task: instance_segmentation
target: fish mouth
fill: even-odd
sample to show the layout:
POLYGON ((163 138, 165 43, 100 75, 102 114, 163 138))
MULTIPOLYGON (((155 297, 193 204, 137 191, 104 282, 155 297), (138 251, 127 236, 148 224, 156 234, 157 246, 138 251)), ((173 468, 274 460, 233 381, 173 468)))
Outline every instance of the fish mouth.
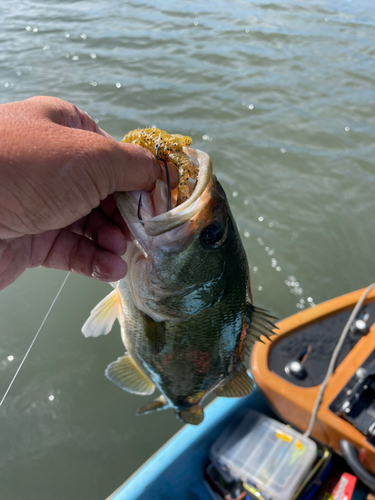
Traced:
MULTIPOLYGON (((176 319, 176 312, 171 313, 169 306, 162 307, 160 301, 162 296, 166 297, 172 293, 169 281, 164 275, 165 263, 171 255, 182 254, 200 234, 200 212, 204 213, 211 200, 212 168, 212 163, 208 154, 204 152, 190 148, 182 148, 191 160, 199 166, 197 178, 189 199, 167 212, 168 196, 168 188, 166 183, 159 179, 156 183, 154 192, 138 191, 115 193, 116 203, 132 237, 122 258, 128 265, 128 272, 125 278, 134 303, 136 307, 157 322, 176 319), (141 211, 139 201, 141 196, 142 203, 141 211)), ((185 295, 186 287, 175 281, 173 293, 185 295)))
MULTIPOLYGON (((127 224, 135 241, 144 239, 141 235, 146 238, 161 235, 181 226, 192 219, 207 203, 209 197, 202 197, 212 176, 212 163, 208 154, 202 151, 187 147, 182 148, 192 162, 196 164, 199 168, 198 176, 190 197, 185 202, 167 211, 166 196, 167 185, 161 180, 157 181, 154 191, 150 193, 143 191, 121 192, 115 193, 115 199, 120 212, 123 218, 127 224), (140 196, 142 203, 142 209, 140 209, 140 196)), ((139 242, 143 248, 144 246, 140 240, 139 242)))

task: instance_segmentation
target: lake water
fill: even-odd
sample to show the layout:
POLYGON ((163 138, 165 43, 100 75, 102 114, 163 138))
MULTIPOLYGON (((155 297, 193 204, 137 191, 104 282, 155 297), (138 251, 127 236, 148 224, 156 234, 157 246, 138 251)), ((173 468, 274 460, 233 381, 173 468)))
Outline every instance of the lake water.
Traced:
MULTIPOLYGON (((2 0, 0 6, 0 103, 46 94, 69 100, 93 116, 101 127, 118 139, 131 129, 153 125, 192 136, 194 146, 211 154, 214 168, 226 191, 240 230, 251 268, 254 302, 281 318, 332 297, 366 286, 375 279, 375 19, 373 2, 363 0, 258 2, 242 1, 142 1, 2 0)), ((108 285, 81 277, 71 276, 0 411, 1 433, 0 460, 0 496, 1 500, 103 499, 115 489, 181 426, 171 411, 135 418, 135 410, 148 399, 121 392, 103 376, 105 367, 123 353, 118 328, 104 338, 84 339, 79 330, 93 307, 110 290, 108 285)), ((66 273, 36 268, 25 273, 16 283, 0 293, 0 396, 4 393, 66 273)))

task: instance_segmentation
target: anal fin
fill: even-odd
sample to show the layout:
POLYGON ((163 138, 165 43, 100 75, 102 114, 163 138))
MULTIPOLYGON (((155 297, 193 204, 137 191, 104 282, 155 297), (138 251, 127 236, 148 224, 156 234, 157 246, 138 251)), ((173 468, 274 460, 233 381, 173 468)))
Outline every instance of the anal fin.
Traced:
POLYGON ((138 367, 129 354, 125 354, 125 356, 118 358, 118 360, 109 364, 105 371, 106 377, 122 389, 128 392, 141 395, 148 395, 153 393, 155 389, 155 385, 153 383, 138 367))
POLYGON ((214 390, 214 392, 217 396, 224 397, 242 397, 248 395, 253 391, 254 387, 254 383, 247 373, 245 366, 242 366, 235 376, 228 381, 225 385, 221 386, 214 390))
POLYGON ((142 407, 137 410, 137 415, 143 414, 151 412, 165 409, 169 407, 169 405, 166 399, 163 395, 162 395, 158 397, 158 398, 142 407))

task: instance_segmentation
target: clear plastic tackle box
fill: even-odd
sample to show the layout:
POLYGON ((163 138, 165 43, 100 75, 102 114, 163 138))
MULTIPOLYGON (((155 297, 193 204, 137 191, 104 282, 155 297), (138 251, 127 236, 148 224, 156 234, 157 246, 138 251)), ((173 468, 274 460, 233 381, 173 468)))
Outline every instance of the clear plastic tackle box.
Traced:
POLYGON ((240 412, 238 416, 223 432, 211 448, 210 455, 212 462, 226 475, 233 479, 240 480, 254 487, 266 498, 270 500, 290 500, 309 471, 317 455, 317 444, 309 438, 305 437, 297 431, 269 417, 252 410, 245 409, 240 412))

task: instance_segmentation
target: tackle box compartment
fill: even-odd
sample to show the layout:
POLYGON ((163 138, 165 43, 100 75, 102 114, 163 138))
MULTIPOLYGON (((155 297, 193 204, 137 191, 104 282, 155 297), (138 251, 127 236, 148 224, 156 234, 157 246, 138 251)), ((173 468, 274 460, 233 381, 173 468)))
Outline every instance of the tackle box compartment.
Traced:
POLYGON ((224 477, 240 480, 256 488, 264 498, 271 500, 290 500, 308 473, 317 455, 317 446, 315 442, 292 428, 254 410, 244 409, 223 432, 211 447, 210 454, 211 461, 223 472, 224 477))

